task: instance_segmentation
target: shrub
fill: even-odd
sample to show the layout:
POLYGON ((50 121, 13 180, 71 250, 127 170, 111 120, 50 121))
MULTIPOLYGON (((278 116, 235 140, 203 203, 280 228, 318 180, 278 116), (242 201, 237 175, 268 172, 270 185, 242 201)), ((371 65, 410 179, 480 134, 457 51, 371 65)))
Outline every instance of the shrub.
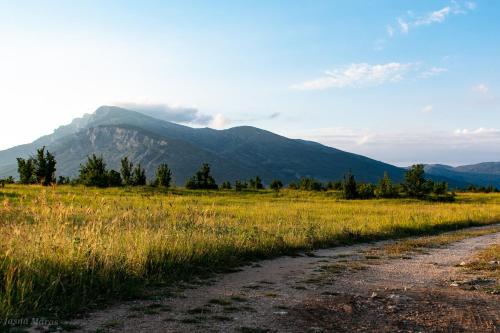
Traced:
POLYGON ((250 179, 248 183, 249 183, 249 187, 256 190, 264 189, 261 178, 258 176, 257 175, 254 179, 250 179))
POLYGON ((299 187, 301 190, 312 191, 319 191, 323 190, 323 185, 318 181, 312 178, 301 178, 299 183, 299 187))
POLYGON ((228 190, 232 188, 231 185, 232 184, 228 181, 224 181, 221 186, 222 189, 228 189, 228 190))
POLYGON ((271 189, 277 192, 279 192, 279 191, 283 186, 282 182, 280 180, 276 180, 276 179, 271 182, 270 187, 271 189))
POLYGON ((69 177, 59 176, 57 181, 57 185, 63 185, 70 184, 71 181, 69 177))
POLYGON ((210 167, 208 163, 204 163, 200 169, 195 175, 188 180, 186 184, 186 188, 191 189, 219 189, 214 179, 210 174, 210 167))
POLYGON ((336 182, 329 181, 326 186, 328 190, 342 190, 342 182, 340 181, 334 181, 336 182))
POLYGON ((371 184, 359 184, 357 187, 357 198, 362 199, 370 199, 375 197, 375 185, 371 184))

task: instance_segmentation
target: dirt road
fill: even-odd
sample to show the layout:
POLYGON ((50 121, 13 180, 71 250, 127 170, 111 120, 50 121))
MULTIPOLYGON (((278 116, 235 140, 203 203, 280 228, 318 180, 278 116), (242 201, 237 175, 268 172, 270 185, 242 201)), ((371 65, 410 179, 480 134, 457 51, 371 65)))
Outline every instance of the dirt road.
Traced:
POLYGON ((396 258, 390 258, 373 250, 385 246, 388 242, 365 244, 321 250, 295 257, 283 257, 244 267, 241 271, 220 276, 209 284, 189 286, 157 300, 131 302, 111 307, 107 310, 93 313, 87 318, 73 321, 84 332, 250 332, 356 332, 500 332, 500 295, 495 295, 476 290, 479 284, 496 282, 479 280, 465 274, 460 264, 469 260, 475 252, 488 245, 500 243, 500 232, 466 239, 441 248, 430 249, 425 253, 406 255, 396 258), (471 282, 456 286, 463 279, 471 282))

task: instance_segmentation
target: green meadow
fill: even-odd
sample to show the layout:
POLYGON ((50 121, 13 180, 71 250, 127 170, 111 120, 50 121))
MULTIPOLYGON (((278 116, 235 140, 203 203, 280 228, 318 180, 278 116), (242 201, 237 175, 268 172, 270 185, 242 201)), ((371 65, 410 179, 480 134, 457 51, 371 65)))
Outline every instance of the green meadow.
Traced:
POLYGON ((302 250, 383 239, 438 233, 444 231, 500 222, 500 193, 482 194, 460 193, 453 203, 439 203, 405 199, 367 200, 342 200, 339 192, 305 192, 296 190, 268 191, 191 191, 182 189, 162 190, 150 187, 100 189, 69 185, 49 187, 17 185, 8 185, 0 190, 0 312, 2 318, 38 313, 62 316, 84 310, 108 299, 123 299, 134 296, 149 287, 225 271, 251 261, 302 250))

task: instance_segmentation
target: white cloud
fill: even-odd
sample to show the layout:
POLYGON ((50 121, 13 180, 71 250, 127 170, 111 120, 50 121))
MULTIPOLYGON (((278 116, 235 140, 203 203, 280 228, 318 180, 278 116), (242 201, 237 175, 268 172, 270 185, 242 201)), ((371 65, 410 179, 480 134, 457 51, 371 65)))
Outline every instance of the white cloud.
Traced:
POLYGON ((419 77, 425 79, 433 77, 441 74, 448 71, 446 68, 437 67, 433 67, 428 70, 422 72, 419 77))
POLYGON ((414 65, 410 63, 404 63, 390 62, 392 63, 372 65, 365 63, 355 63, 325 72, 323 77, 318 78, 300 83, 292 86, 293 89, 306 90, 322 90, 330 88, 356 87, 371 86, 376 86, 388 82, 394 82, 402 80, 405 73, 409 71, 414 65))
POLYGON ((378 86, 387 83, 392 83, 401 81, 408 77, 415 79, 426 79, 447 71, 443 68, 434 67, 426 69, 418 63, 405 63, 391 62, 391 63, 371 65, 367 63, 355 63, 339 67, 329 71, 325 71, 323 76, 292 85, 291 88, 298 90, 323 90, 331 88, 337 88, 378 86))
MULTIPOLYGON (((410 11, 405 15, 397 18, 396 22, 399 28, 399 32, 402 34, 406 34, 413 28, 431 25, 437 23, 442 23, 448 19, 452 15, 464 14, 475 9, 476 7, 476 3, 471 1, 466 2, 460 1, 451 1, 449 5, 442 8, 422 15, 416 16, 410 11)), ((388 37, 392 37, 396 31, 392 30, 386 29, 388 37)))
POLYGON ((424 113, 431 113, 433 111, 433 107, 432 105, 428 105, 424 107, 423 107, 421 111, 424 113))
POLYGON ((401 32, 405 34, 408 33, 409 29, 409 25, 408 22, 407 22, 401 18, 399 18, 397 19, 399 27, 401 32))
POLYGON ((485 138, 486 137, 493 137, 500 136, 500 129, 491 128, 487 128, 479 127, 481 128, 473 129, 456 129, 453 133, 457 136, 467 136, 471 137, 472 136, 485 138))
POLYGON ((392 37, 394 34, 394 27, 393 29, 392 25, 387 25, 386 30, 389 37, 392 37))
POLYGON ((487 94, 489 92, 489 88, 486 84, 482 83, 473 87, 473 91, 483 94, 487 94))
POLYGON ((221 114, 217 114, 214 118, 211 123, 211 127, 218 129, 222 129, 226 127, 227 127, 230 122, 229 119, 228 119, 221 114))
POLYGON ((448 6, 441 9, 427 14, 422 17, 418 18, 413 24, 416 26, 425 25, 429 25, 433 23, 442 23, 452 12, 452 8, 448 6))

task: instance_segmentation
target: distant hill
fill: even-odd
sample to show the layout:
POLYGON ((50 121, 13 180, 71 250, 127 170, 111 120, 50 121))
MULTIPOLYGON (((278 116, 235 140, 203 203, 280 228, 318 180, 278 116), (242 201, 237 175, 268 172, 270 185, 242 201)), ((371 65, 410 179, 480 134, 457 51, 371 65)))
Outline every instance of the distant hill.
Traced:
POLYGON ((140 163, 146 170, 148 176, 152 177, 158 164, 167 162, 172 169, 175 183, 181 185, 205 162, 210 163, 215 177, 218 182, 226 180, 246 179, 259 175, 266 184, 273 179, 280 179, 286 183, 305 177, 312 177, 321 181, 340 180, 350 169, 360 181, 375 182, 387 171, 395 181, 401 180, 406 170, 392 165, 309 141, 290 139, 258 128, 247 126, 236 127, 224 130, 216 130, 208 128, 193 128, 169 122, 140 113, 112 106, 104 106, 99 108, 92 114, 73 120, 69 125, 61 126, 51 134, 42 137, 30 144, 18 146, 0 152, 0 177, 11 175, 16 176, 16 157, 26 157, 40 147, 44 145, 55 154, 58 162, 57 175, 76 177, 80 165, 90 153, 102 154, 110 167, 119 170, 119 162, 122 157, 128 156, 136 163, 140 163))
POLYGON ((425 170, 428 175, 443 177, 462 183, 470 185, 489 186, 491 185, 500 189, 500 162, 487 162, 484 163, 454 167, 446 165, 436 164, 430 164, 425 166, 425 170))
POLYGON ((482 162, 484 163, 480 163, 471 165, 466 165, 455 167, 455 170, 462 172, 493 175, 499 175, 500 177, 500 162, 482 162))

